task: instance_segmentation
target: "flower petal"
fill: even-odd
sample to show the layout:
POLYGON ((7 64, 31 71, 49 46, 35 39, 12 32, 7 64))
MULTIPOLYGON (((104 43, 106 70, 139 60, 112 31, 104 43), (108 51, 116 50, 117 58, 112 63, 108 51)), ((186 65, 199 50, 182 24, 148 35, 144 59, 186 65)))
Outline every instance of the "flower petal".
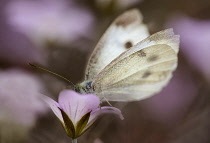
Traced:
POLYGON ((83 132, 89 128, 100 116, 104 114, 111 113, 115 114, 119 116, 122 121, 124 118, 120 110, 114 107, 111 107, 105 106, 100 108, 99 108, 92 112, 91 111, 91 115, 89 121, 87 125, 84 129, 83 132))
POLYGON ((69 117, 75 126, 76 126, 77 122, 86 114, 91 111, 95 111, 98 107, 100 103, 100 99, 96 96, 91 94, 87 94, 83 95, 75 92, 76 91, 69 90, 65 90, 60 93, 58 102, 60 107, 69 117))
POLYGON ((59 119, 62 123, 63 125, 64 123, 64 122, 61 112, 59 108, 60 108, 58 103, 52 99, 48 97, 43 95, 43 97, 42 97, 45 102, 47 103, 54 113, 59 119))

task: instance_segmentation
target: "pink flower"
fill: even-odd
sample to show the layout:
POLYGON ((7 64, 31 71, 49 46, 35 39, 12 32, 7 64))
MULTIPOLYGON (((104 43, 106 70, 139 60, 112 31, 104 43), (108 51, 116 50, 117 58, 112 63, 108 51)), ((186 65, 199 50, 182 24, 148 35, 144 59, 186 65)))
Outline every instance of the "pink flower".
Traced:
POLYGON ((190 107, 192 103, 196 97, 198 93, 198 87, 194 79, 193 80, 193 75, 190 70, 189 70, 185 67, 181 65, 179 65, 178 69, 174 72, 173 77, 169 84, 158 94, 157 95, 143 101, 141 101, 141 105, 142 107, 146 112, 149 116, 151 118, 156 120, 157 121, 170 125, 172 125, 178 121, 182 120, 185 114, 190 107))
POLYGON ((112 107, 99 107, 100 101, 98 97, 92 94, 83 94, 83 95, 71 90, 65 90, 61 92, 59 96, 58 103, 48 97, 44 97, 44 99, 48 104, 59 119, 61 122, 68 136, 74 139, 78 137, 83 133, 90 127, 91 127, 96 120, 102 115, 106 113, 113 113, 117 115, 122 119, 123 119, 123 117, 120 110, 116 108, 112 107))
POLYGON ((33 127, 39 115, 46 112, 46 106, 41 99, 42 95, 38 93, 42 90, 43 90, 43 85, 41 81, 34 75, 27 72, 25 72, 19 69, 11 69, 9 70, 0 70, 0 123, 1 129, 3 132, 3 134, 1 134, 2 139, 9 142, 17 142, 18 139, 24 139, 27 132, 27 131, 33 127), (12 136, 11 138, 11 134, 13 134, 12 136))
POLYGON ((89 32, 91 25, 93 21, 93 18, 90 12, 84 8, 82 8, 75 4, 70 1, 64 0, 48 0, 32 1, 24 0, 20 1, 16 0, 8 4, 7 10, 8 18, 9 23, 18 31, 25 34, 38 44, 42 44, 43 42, 50 41, 64 43, 69 43, 69 41, 73 41, 82 35, 83 36, 89 32))
POLYGON ((208 61, 210 61, 210 55, 209 57, 210 51, 210 20, 202 20, 194 19, 194 18, 183 15, 177 15, 170 19, 169 20, 168 24, 167 22, 167 27, 173 27, 176 32, 180 34, 182 40, 181 41, 181 46, 180 50, 184 53, 190 64, 199 71, 209 80, 210 80, 210 67, 208 61))

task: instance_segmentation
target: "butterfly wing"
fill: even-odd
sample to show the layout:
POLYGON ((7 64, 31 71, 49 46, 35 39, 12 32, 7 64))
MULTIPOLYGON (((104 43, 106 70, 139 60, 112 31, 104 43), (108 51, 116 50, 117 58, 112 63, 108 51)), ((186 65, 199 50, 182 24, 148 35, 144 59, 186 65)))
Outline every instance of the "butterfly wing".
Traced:
POLYGON ((149 33, 147 27, 142 23, 142 19, 143 19, 141 14, 138 10, 134 9, 129 11, 128 11, 118 17, 111 25, 99 41, 94 50, 87 65, 85 76, 85 80, 93 80, 99 72, 103 69, 113 60, 129 48, 136 44, 143 39, 149 36, 149 33))
POLYGON ((177 65, 177 55, 179 48, 179 36, 174 34, 172 29, 168 29, 152 35, 131 48, 123 53, 108 65, 99 73, 95 79, 92 84, 95 90, 95 94, 100 97, 104 97, 108 100, 115 101, 127 101, 138 100, 146 98, 151 96, 160 91, 168 82, 172 76, 172 72, 176 69, 177 65))

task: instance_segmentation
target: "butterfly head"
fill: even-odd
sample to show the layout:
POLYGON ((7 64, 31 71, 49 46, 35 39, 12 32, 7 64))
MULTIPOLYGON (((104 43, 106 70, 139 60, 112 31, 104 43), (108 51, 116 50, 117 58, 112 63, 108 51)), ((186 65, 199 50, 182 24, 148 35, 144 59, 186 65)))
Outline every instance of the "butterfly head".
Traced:
POLYGON ((92 81, 85 81, 76 85, 75 86, 74 88, 76 92, 84 94, 91 93, 95 92, 94 91, 94 89, 92 85, 92 81))

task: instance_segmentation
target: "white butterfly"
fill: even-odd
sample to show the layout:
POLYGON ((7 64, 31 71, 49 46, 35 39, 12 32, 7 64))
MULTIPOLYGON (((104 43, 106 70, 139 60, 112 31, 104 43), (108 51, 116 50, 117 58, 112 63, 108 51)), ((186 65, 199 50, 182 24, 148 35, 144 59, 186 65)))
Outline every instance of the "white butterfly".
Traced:
POLYGON ((101 98, 105 97, 108 101, 131 101, 143 99, 151 96, 158 92, 168 83, 172 76, 172 72, 177 68, 177 56, 179 49, 179 36, 174 34, 172 29, 169 29, 158 32, 150 36, 149 35, 147 27, 142 23, 142 16, 138 10, 134 9, 124 13, 115 20, 101 38, 90 58, 86 70, 85 81, 75 86, 75 90, 81 93, 93 93, 101 98))

